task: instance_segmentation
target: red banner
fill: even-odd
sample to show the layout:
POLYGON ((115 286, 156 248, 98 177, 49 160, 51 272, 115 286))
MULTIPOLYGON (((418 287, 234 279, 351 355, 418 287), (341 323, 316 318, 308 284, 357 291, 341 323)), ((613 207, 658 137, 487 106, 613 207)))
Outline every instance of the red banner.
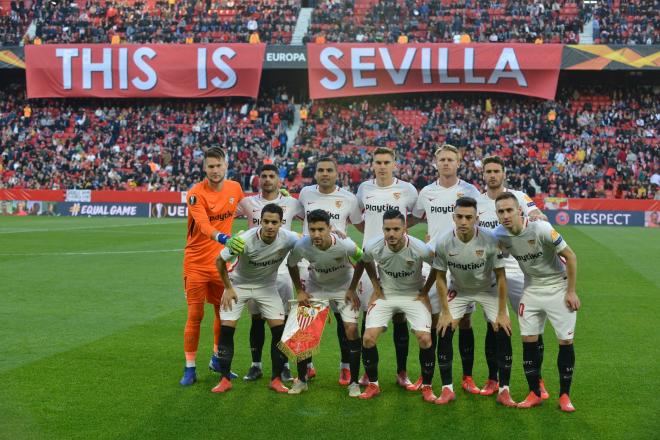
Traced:
POLYGON ((439 91, 466 91, 505 92, 554 100, 558 81, 563 46, 558 44, 537 45, 529 44, 368 44, 308 44, 308 70, 310 89, 310 98, 315 99, 362 95, 439 91))
POLYGON ((201 44, 179 45, 154 44, 146 45, 55 45, 25 46, 28 98, 57 97, 147 98, 160 97, 199 98, 230 96, 242 96, 257 97, 265 49, 265 44, 201 44))

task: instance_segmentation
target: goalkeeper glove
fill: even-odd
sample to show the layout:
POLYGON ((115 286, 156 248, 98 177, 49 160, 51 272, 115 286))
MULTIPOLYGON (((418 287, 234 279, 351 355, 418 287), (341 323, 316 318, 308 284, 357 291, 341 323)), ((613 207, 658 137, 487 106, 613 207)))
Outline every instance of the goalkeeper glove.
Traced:
POLYGON ((231 237, 227 242, 226 245, 229 249, 232 254, 237 255, 243 254, 245 246, 245 240, 241 237, 236 235, 231 237))
POLYGON ((281 189, 280 187, 280 194, 284 197, 290 197, 290 194, 286 188, 282 187, 281 189))

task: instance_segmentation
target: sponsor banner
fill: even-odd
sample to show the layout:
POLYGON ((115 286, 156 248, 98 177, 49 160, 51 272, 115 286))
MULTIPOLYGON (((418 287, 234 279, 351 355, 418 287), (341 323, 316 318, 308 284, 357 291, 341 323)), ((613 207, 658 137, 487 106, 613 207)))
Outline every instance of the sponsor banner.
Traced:
POLYGON ((660 70, 660 46, 656 45, 633 45, 629 46, 619 45, 584 45, 565 45, 562 57, 562 70, 569 70, 660 70))
POLYGON ((149 206, 149 217, 154 218, 187 218, 188 212, 188 208, 186 203, 179 204, 163 203, 150 203, 149 206))
POLYGON ((24 61, 25 57, 23 47, 11 47, 6 49, 0 50, 0 69, 25 69, 25 63, 24 61))
POLYGON ((143 204, 106 203, 89 203, 69 202, 57 203, 56 209, 57 215, 78 217, 79 216, 97 217, 101 216, 124 217, 149 217, 149 204, 143 204))
POLYGON ((57 202, 26 200, 2 200, 0 203, 0 216, 54 216, 58 215, 56 209, 57 202))
POLYGON ((546 215, 548 216, 549 222, 555 225, 588 225, 611 226, 645 226, 645 213, 642 211, 592 211, 570 210, 547 210, 546 215))
POLYGON ((266 48, 263 69, 303 69, 307 68, 307 52, 305 46, 275 45, 270 45, 266 48))
POLYGON ((164 44, 130 45, 81 44, 69 45, 36 45, 25 46, 28 98, 57 97, 137 97, 141 98, 164 97, 199 98, 230 96, 242 96, 257 97, 263 64, 255 61, 264 59, 265 44, 200 44, 172 45, 164 44))
POLYGON ((307 45, 310 94, 312 99, 379 94, 440 91, 460 91, 505 92, 549 99, 554 99, 557 86, 563 45, 503 44, 354 44, 344 43, 340 44, 311 44, 307 45))
POLYGON ((91 198, 92 190, 81 190, 74 189, 66 191, 65 202, 91 202, 91 198))

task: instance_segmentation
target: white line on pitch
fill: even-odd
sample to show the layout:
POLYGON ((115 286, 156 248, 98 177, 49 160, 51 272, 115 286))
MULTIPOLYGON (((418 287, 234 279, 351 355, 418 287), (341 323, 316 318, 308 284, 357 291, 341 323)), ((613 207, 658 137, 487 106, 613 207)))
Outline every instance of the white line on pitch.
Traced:
POLYGON ((105 251, 83 252, 64 252, 42 253, 0 253, 0 256, 66 256, 89 255, 99 255, 122 254, 134 254, 155 253, 176 252, 180 252, 184 249, 165 249, 163 250, 143 250, 121 251, 105 251))
POLYGON ((8 231, 0 231, 0 234, 15 234, 20 233, 43 232, 57 232, 62 231, 85 230, 99 229, 116 228, 136 227, 141 226, 147 226, 166 225, 175 224, 178 222, 165 222, 161 223, 151 223, 129 224, 117 225, 95 226, 87 226, 64 228, 33 229, 10 230, 8 231))

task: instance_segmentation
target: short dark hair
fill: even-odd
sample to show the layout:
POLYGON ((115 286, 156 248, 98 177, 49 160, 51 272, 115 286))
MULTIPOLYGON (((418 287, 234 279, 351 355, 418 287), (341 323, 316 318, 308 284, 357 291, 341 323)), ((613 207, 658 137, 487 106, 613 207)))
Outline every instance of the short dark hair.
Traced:
POLYGON ((386 210, 383 215, 383 221, 393 219, 399 219, 405 224, 406 220, 404 215, 400 212, 400 210, 393 208, 389 208, 391 209, 386 210))
POLYGON ((204 159, 211 158, 213 158, 221 160, 225 160, 226 156, 225 152, 222 148, 215 146, 207 149, 204 153, 204 159))
POLYGON ((477 202, 474 198, 470 197, 461 197, 456 200, 455 206, 458 207, 472 208, 477 209, 477 202))
POLYGON ((307 215, 307 220, 308 224, 310 223, 317 222, 321 221, 325 223, 329 226, 330 224, 330 217, 327 211, 320 209, 316 209, 311 211, 307 215))
POLYGON ((496 203, 503 200, 507 200, 509 199, 514 201, 517 207, 519 204, 518 200, 514 194, 509 192, 504 192, 498 196, 497 197, 495 201, 496 203))
POLYGON ((316 163, 316 168, 318 168, 318 164, 321 162, 332 162, 334 165, 336 170, 338 168, 337 161, 334 156, 326 155, 328 156, 323 156, 318 159, 316 163))
POLYGON ((281 221, 283 217, 283 209, 279 206, 273 203, 269 203, 263 207, 261 214, 261 219, 263 219, 265 213, 273 213, 278 214, 278 215, 281 221))
POLYGON ((505 171, 505 164, 502 158, 498 156, 489 156, 483 159, 483 165, 484 169, 487 164, 489 164, 494 163, 500 165, 502 169, 502 171, 505 171))
POLYGON ((277 167, 273 164, 264 164, 261 169, 260 173, 259 174, 263 173, 265 171, 271 171, 275 172, 279 177, 279 171, 277 167))

